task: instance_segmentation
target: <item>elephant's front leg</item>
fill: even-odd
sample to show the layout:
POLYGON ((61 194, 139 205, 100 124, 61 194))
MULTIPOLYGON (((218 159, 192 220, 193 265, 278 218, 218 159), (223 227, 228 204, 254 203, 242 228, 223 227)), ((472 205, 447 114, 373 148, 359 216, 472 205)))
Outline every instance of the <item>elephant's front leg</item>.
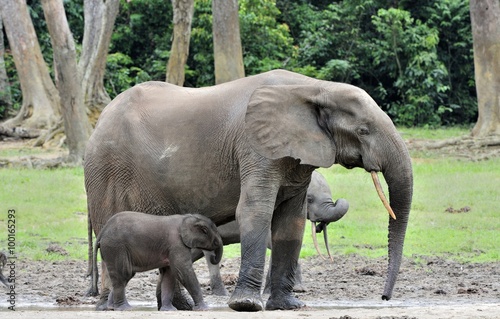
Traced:
POLYGON ((193 268, 193 264, 190 258, 180 259, 182 260, 177 260, 175 265, 171 266, 175 269, 174 271, 179 277, 179 279, 191 296, 194 302, 193 310, 208 310, 208 306, 204 301, 202 291, 198 280, 193 268))
POLYGON ((264 306, 261 295, 261 291, 265 261, 266 245, 271 223, 277 192, 279 187, 261 180, 253 183, 242 183, 242 190, 237 208, 236 217, 240 225, 241 241, 241 262, 238 282, 232 295, 228 303, 229 307, 237 311, 260 311, 264 309, 264 306))
POLYGON ((272 228, 271 289, 271 294, 266 304, 266 310, 275 310, 279 309, 283 310, 303 307, 304 303, 299 300, 292 295, 295 282, 295 276, 298 265, 298 260, 302 243, 306 217, 305 202, 306 191, 280 204, 273 215, 272 228))

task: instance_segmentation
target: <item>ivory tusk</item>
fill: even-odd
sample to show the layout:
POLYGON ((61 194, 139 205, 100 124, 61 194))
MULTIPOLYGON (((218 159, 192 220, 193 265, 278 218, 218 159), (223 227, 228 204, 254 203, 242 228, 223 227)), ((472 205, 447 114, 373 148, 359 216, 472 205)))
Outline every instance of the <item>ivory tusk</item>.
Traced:
POLYGON ((312 231, 313 242, 316 250, 319 255, 322 259, 326 259, 325 258, 321 253, 319 249, 318 242, 317 243, 316 228, 316 224, 315 222, 311 222, 312 227, 311 231, 312 231))
POLYGON ((327 226, 325 223, 325 226, 323 230, 324 234, 324 239, 328 255, 330 260, 333 262, 333 258, 330 251, 329 247, 327 231, 327 226))
POLYGON ((384 194, 376 171, 371 171, 371 175, 376 189, 378 195, 382 202, 384 206, 387 210, 390 216, 396 221, 396 217, 393 211, 384 194))

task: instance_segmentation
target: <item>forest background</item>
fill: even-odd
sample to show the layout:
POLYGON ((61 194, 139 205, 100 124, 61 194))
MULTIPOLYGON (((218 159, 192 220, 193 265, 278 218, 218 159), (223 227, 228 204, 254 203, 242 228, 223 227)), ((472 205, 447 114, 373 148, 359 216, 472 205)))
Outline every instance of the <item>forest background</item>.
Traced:
MULTIPOLYGON (((397 125, 406 126, 436 127, 446 125, 470 126, 476 122, 478 113, 474 73, 473 49, 469 0, 384 1, 378 0, 329 1, 279 0, 238 0, 240 28, 245 75, 251 75, 278 68, 283 68, 321 79, 351 83, 365 89, 390 116, 397 125)), ((122 0, 112 34, 104 80, 105 89, 111 98, 135 84, 150 80, 165 81, 165 71, 172 44, 173 28, 172 17, 173 13, 172 2, 163 0, 122 0)), ((195 0, 189 54, 185 69, 185 86, 200 87, 215 84, 212 30, 212 5, 210 0, 195 0)), ((5 36, 5 64, 10 85, 10 104, 0 104, 0 122, 16 114, 22 103, 22 94, 13 59, 5 36)), ((45 62, 54 78, 52 45, 40 1, 31 0, 27 2, 45 62)), ((84 31, 83 1, 65 0, 64 6, 77 51, 80 50, 84 31)))

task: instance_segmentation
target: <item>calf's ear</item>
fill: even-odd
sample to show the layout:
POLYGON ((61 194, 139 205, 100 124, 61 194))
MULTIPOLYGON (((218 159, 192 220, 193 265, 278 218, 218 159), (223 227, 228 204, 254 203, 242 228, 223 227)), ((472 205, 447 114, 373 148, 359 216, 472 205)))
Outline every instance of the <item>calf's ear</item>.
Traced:
POLYGON ((185 215, 180 227, 180 235, 183 242, 187 247, 192 248, 202 248, 207 245, 208 240, 210 232, 210 224, 204 219, 196 215, 185 215))
POLYGON ((257 88, 251 97, 247 109, 245 119, 245 128, 247 139, 253 150, 265 158, 274 159, 289 157, 300 159, 302 164, 307 164, 319 167, 330 167, 335 161, 335 146, 332 136, 325 127, 328 120, 328 112, 324 111, 325 104, 321 102, 321 89, 312 85, 274 85, 257 88))

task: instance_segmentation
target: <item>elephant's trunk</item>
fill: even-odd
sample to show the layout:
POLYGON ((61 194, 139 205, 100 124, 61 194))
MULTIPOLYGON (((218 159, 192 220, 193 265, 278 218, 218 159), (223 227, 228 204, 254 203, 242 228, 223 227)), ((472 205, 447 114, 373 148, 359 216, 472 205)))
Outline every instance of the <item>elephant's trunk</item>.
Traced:
POLYGON ((402 138, 398 135, 393 138, 392 142, 397 150, 397 152, 391 152, 390 158, 387 163, 382 172, 387 183, 389 191, 390 206, 394 212, 396 219, 389 217, 388 254, 388 269, 386 282, 382 299, 387 300, 391 299, 393 290, 400 266, 402 258, 403 247, 404 243, 411 205, 413 192, 413 176, 410 156, 402 138))
POLYGON ((308 209, 308 219, 312 222, 319 222, 325 224, 338 221, 340 219, 346 214, 349 208, 349 204, 347 200, 341 198, 334 202, 329 198, 328 199, 318 200, 322 203, 315 209, 308 209))
POLYGON ((218 245, 216 249, 215 248, 214 253, 210 258, 210 262, 214 265, 215 265, 219 264, 222 258, 223 250, 223 243, 221 238, 219 238, 217 245, 218 245))
POLYGON ((342 218, 347 212, 349 208, 349 204, 346 199, 340 198, 342 199, 338 199, 335 203, 330 203, 326 208, 326 214, 327 218, 324 218, 320 221, 326 223, 335 222, 342 218))

